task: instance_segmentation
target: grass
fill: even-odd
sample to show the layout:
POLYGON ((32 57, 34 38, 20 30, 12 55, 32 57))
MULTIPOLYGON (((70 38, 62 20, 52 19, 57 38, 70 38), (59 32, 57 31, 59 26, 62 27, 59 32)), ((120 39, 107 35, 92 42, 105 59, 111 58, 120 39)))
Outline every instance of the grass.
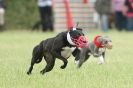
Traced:
POLYGON ((69 62, 67 68, 63 70, 60 69, 60 67, 63 63, 59 60, 57 58, 56 63, 54 69, 50 72, 44 75, 42 75, 39 73, 44 67, 46 63, 43 61, 39 64, 34 66, 33 74, 29 76, 26 73, 27 69, 28 70, 31 58, 31 54, 33 47, 37 44, 42 40, 52 36, 54 36, 58 33, 51 33, 33 32, 22 30, 24 31, 8 31, 1 33, 0 34, 0 88, 62 88, 114 88, 132 88, 133 86, 133 42, 132 37, 133 39, 133 35, 132 33, 122 32, 112 31, 107 33, 97 32, 98 31, 92 32, 87 32, 85 33, 90 41, 92 40, 95 35, 99 34, 104 35, 108 35, 112 38, 114 46, 112 50, 107 50, 106 61, 107 63, 103 65, 98 65, 97 63, 97 59, 92 57, 79 69, 77 69, 74 63, 74 59, 73 57, 69 58, 69 62))

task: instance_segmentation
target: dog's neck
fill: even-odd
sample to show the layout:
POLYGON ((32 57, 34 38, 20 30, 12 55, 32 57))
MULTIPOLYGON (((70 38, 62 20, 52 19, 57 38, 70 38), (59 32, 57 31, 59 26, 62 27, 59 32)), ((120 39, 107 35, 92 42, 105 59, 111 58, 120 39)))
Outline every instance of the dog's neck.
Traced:
MULTIPOLYGON (((67 31, 65 32, 64 32, 63 36, 63 40, 65 45, 63 46, 74 47, 76 46, 72 44, 71 45, 70 41, 67 40, 71 37, 68 35, 68 31, 67 31), (69 38, 66 37, 69 36, 69 38)), ((71 41, 72 41, 72 40, 71 39, 71 41)))
POLYGON ((100 40, 100 37, 102 36, 97 36, 93 39, 95 40, 93 41, 96 47, 99 48, 103 48, 104 46, 100 40))
POLYGON ((75 46, 75 44, 71 39, 70 33, 68 31, 67 35, 67 39, 68 43, 74 46, 75 46))

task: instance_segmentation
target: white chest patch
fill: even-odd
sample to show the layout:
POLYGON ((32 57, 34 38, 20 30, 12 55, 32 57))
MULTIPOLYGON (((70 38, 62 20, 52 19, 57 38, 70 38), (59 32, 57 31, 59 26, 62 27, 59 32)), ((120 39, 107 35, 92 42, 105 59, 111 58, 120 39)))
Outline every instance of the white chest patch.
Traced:
POLYGON ((87 54, 89 55, 93 55, 94 57, 98 57, 102 55, 103 52, 105 52, 105 48, 99 48, 99 50, 97 51, 90 51, 92 52, 87 54))
POLYGON ((64 47, 62 51, 61 52, 61 56, 62 56, 67 59, 68 58, 70 57, 72 53, 76 48, 77 47, 71 47, 73 48, 68 47, 64 47))
POLYGON ((99 52, 105 52, 105 48, 99 48, 99 52))

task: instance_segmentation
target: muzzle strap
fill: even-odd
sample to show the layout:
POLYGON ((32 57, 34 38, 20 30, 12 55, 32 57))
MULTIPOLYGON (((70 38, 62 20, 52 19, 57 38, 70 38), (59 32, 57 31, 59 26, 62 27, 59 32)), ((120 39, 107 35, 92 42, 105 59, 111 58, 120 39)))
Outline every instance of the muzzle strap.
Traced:
POLYGON ((100 43, 97 39, 100 37, 102 37, 98 35, 98 37, 97 35, 94 39, 94 44, 99 48, 103 48, 104 47, 101 42, 100 43))
POLYGON ((87 47, 88 43, 87 39, 83 36, 78 37, 80 38, 75 39, 71 37, 69 31, 67 34, 67 41, 70 42, 68 43, 77 47, 83 48, 87 47))

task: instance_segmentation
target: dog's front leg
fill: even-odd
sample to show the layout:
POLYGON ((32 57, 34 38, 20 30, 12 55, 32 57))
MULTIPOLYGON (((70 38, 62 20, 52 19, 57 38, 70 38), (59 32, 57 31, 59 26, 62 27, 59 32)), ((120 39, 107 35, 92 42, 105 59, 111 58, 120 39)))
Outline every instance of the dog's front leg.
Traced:
POLYGON ((105 59, 104 59, 103 55, 102 55, 98 57, 99 61, 98 65, 99 64, 101 64, 105 63, 105 59))
POLYGON ((77 53, 76 59, 77 61, 76 62, 77 68, 80 68, 82 65, 89 57, 87 54, 88 49, 87 51, 87 49, 82 49, 78 52, 80 53, 77 53))
POLYGON ((52 54, 57 58, 63 61, 64 64, 59 68, 63 69, 66 68, 68 62, 67 59, 60 55, 59 52, 58 52, 54 50, 53 52, 52 50, 52 54))
POLYGON ((47 64, 44 69, 40 71, 41 74, 45 74, 47 72, 51 71, 53 68, 55 64, 55 56, 54 58, 51 54, 47 54, 45 57, 45 60, 47 64))

